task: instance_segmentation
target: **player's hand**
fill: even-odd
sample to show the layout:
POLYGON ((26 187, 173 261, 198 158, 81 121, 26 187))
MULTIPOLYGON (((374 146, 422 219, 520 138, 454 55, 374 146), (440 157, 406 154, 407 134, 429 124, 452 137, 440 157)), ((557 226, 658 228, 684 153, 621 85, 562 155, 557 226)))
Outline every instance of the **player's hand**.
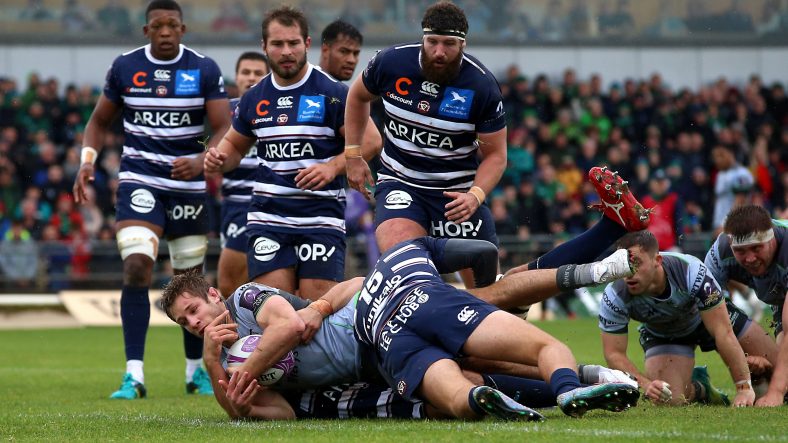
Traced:
POLYGON ((203 333, 204 346, 203 351, 203 356, 204 360, 214 363, 220 359, 222 343, 232 343, 239 339, 237 331, 237 323, 224 323, 230 320, 229 311, 225 310, 222 314, 218 316, 204 328, 203 333))
POLYGON ((782 406, 784 402, 784 395, 776 391, 769 390, 765 395, 757 400, 754 404, 758 407, 775 407, 782 406))
POLYGON ((309 343, 315 334, 320 328, 322 325, 323 317, 321 313, 315 309, 314 309, 308 307, 298 310, 297 313, 305 323, 305 328, 301 336, 301 340, 303 344, 309 343))
POLYGON ((755 399, 754 389, 750 388, 745 390, 738 390, 732 404, 735 407, 744 407, 753 406, 755 399))
POLYGON ((337 174, 336 170, 330 163, 318 163, 299 171, 294 180, 296 185, 300 189, 318 191, 334 180, 337 174))
POLYGON ((177 158, 173 161, 171 173, 171 178, 178 180, 189 180, 199 175, 203 170, 204 162, 202 158, 198 156, 199 157, 183 157, 177 158))
POLYGON ((669 384, 663 381, 659 380, 653 380, 648 384, 644 390, 644 395, 649 399, 655 402, 660 403, 665 403, 669 402, 672 398, 672 392, 669 384))
POLYGON ((95 178, 95 169, 93 164, 89 163, 83 163, 78 171, 73 188, 73 195, 76 203, 79 204, 86 203, 88 199, 86 190, 89 182, 90 183, 94 182, 95 178))
POLYGON ((237 415, 244 417, 248 416, 252 408, 252 402, 256 394, 263 388, 250 376, 248 372, 236 372, 232 374, 229 380, 219 380, 219 384, 223 391, 230 405, 237 415))
POLYGON ((228 157, 227 153, 220 152, 216 147, 212 147, 205 153, 204 164, 204 169, 206 173, 222 173, 221 169, 225 161, 228 157))
POLYGON ((465 192, 460 192, 444 191, 443 196, 453 199, 445 205, 446 211, 444 215, 448 220, 457 223, 461 223, 468 220, 476 211, 479 208, 480 204, 476 197, 473 194, 465 192))
POLYGON ((750 372, 753 377, 767 377, 771 374, 773 369, 773 365, 765 357, 754 355, 748 355, 746 358, 747 362, 750 372))
POLYGON ((349 186, 353 189, 359 192, 369 201, 371 201, 371 194, 367 186, 374 187, 374 181, 369 167, 366 161, 360 157, 346 159, 346 175, 349 186))

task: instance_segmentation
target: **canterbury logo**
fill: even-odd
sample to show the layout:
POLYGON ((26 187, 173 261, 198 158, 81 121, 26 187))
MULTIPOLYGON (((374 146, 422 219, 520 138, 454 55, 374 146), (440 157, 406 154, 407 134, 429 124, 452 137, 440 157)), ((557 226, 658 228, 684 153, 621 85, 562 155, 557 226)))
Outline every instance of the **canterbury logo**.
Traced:
POLYGON ((158 81, 169 81, 171 78, 170 71, 168 70, 159 69, 154 71, 154 79, 158 81))
POLYGON ((468 306, 465 306, 459 314, 458 312, 457 319, 461 322, 467 324, 478 314, 475 310, 471 309, 470 310, 468 306))
POLYGON ((292 107, 293 103, 292 98, 293 100, 292 96, 287 96, 283 97, 279 97, 277 101, 278 108, 279 107, 292 107))
POLYGON ((626 223, 622 216, 621 217, 620 210, 624 208, 624 203, 620 202, 616 204, 611 204, 603 200, 602 201, 605 205, 613 210, 623 226, 626 226, 626 223))
POLYGON ((438 91, 439 85, 435 83, 424 81, 426 82, 422 82, 421 87, 421 91, 424 93, 428 95, 433 95, 433 96, 438 94, 438 91))

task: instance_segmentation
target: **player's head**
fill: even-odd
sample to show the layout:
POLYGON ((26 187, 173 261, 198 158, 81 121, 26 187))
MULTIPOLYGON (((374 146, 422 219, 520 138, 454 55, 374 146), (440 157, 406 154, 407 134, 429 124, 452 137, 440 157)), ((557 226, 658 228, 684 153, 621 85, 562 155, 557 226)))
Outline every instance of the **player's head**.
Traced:
POLYGON ((715 166, 718 170, 726 170, 732 167, 735 163, 735 149, 733 146, 725 144, 717 144, 712 150, 712 159, 715 166))
POLYGON ((170 318, 194 335, 202 337, 204 328, 225 311, 220 293, 214 288, 197 272, 188 272, 181 274, 175 275, 165 287, 162 293, 162 308, 170 318))
POLYGON ((633 264, 636 268, 636 272, 631 277, 624 279, 630 294, 634 295, 638 295, 648 292, 653 292, 656 285, 660 282, 664 272, 662 268, 662 257, 659 253, 658 243, 654 235, 650 232, 646 230, 642 230, 628 233, 616 242, 617 248, 625 248, 630 252, 633 264))
POLYGON ((286 5, 268 12, 262 23, 262 47, 268 58, 270 69, 279 77, 286 80, 291 79, 299 75, 306 64, 307 51, 310 47, 311 41, 308 35, 308 25, 305 15, 299 10, 286 5))
POLYGON ((429 81, 440 84, 446 84, 456 78, 461 66, 463 50, 465 46, 465 39, 468 29, 468 22, 463 10, 449 2, 441 1, 432 5, 426 10, 422 20, 422 27, 424 33, 421 52, 422 73, 429 81))
POLYGON ((269 70, 267 61, 264 55, 258 52, 250 51, 240 55, 236 63, 235 72, 235 82, 239 90, 239 95, 243 95, 249 88, 257 83, 267 74, 269 70))
POLYGON ((145 14, 146 23, 143 29, 145 36, 151 41, 151 53, 155 58, 163 60, 169 60, 174 58, 179 54, 180 50, 179 46, 183 35, 186 31, 186 27, 183 23, 182 18, 182 12, 178 3, 173 0, 154 0, 148 4, 145 14))
POLYGON ((732 209, 726 217, 723 227, 724 235, 728 235, 733 253, 736 260, 747 272, 754 276, 763 276, 773 263, 777 248, 777 241, 774 235, 772 220, 768 211, 762 207, 754 205, 744 205, 732 209))
POLYGON ((359 59, 360 50, 363 43, 363 37, 357 28, 350 24, 341 20, 336 20, 325 27, 321 36, 321 50, 320 65, 322 69, 337 79, 343 81, 349 80, 352 76, 359 59))

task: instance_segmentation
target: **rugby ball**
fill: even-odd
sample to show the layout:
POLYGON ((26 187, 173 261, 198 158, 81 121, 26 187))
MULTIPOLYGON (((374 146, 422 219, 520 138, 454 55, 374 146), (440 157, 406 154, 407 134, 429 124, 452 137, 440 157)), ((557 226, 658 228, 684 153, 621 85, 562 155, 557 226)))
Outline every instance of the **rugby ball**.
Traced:
MULTIPOLYGON (((240 367, 246 360, 255 350, 262 335, 254 334, 242 338, 238 340, 229 348, 227 358, 227 368, 240 367)), ((291 350, 286 354, 284 358, 270 368, 264 371, 257 379, 261 385, 271 385, 276 383, 284 377, 290 374, 295 366, 295 358, 291 350)))

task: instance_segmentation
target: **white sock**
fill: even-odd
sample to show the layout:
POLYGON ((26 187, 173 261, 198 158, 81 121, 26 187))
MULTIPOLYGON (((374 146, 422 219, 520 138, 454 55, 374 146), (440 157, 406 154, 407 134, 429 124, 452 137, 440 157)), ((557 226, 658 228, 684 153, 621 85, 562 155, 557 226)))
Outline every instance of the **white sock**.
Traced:
POLYGON ((143 360, 128 360, 126 367, 126 372, 131 374, 132 378, 140 383, 144 384, 143 360))
POLYGON ((202 359, 190 359, 186 358, 186 382, 192 382, 194 372, 200 367, 202 363, 202 359))

